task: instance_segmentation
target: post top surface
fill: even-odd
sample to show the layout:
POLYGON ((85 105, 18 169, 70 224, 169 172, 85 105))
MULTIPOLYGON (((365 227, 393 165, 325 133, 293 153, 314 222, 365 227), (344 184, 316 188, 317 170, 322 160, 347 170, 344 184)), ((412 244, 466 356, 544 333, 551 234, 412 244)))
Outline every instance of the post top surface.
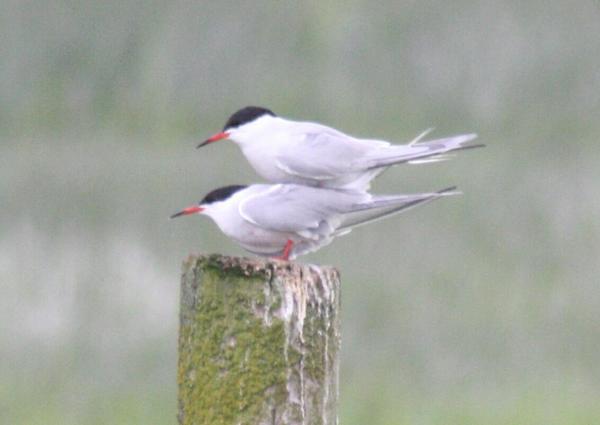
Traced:
POLYGON ((277 274, 281 273, 316 272, 334 273, 339 276, 339 272, 335 267, 326 265, 317 265, 257 257, 251 258, 246 257, 228 256, 220 254, 192 254, 185 260, 184 265, 188 266, 195 263, 199 266, 212 266, 225 271, 225 270, 238 269, 236 270, 246 276, 272 273, 277 274))

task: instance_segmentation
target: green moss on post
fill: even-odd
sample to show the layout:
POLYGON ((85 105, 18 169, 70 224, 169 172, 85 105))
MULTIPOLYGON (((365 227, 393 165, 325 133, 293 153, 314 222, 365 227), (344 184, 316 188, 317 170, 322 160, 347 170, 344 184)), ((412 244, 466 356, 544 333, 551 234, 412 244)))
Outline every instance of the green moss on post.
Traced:
POLYGON ((284 262, 210 255, 189 258, 183 265, 180 322, 178 378, 179 394, 179 423, 205 425, 286 425, 296 424, 315 425, 336 424, 340 338, 339 308, 340 304, 340 282, 338 272, 332 268, 284 262))

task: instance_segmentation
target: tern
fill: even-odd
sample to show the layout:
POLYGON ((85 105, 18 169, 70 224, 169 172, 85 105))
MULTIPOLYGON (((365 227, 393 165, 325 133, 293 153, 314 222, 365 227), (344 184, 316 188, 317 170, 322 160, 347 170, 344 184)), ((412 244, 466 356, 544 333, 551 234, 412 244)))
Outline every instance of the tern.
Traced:
POLYGON ((211 191, 198 203, 172 215, 171 218, 194 214, 201 214, 209 216, 225 234, 248 251, 257 255, 289 260, 318 249, 332 242, 334 238, 348 233, 355 227, 404 211, 408 209, 445 196, 457 194, 454 187, 431 193, 384 195, 374 195, 361 191, 319 188, 292 184, 254 184, 249 186, 237 185, 227 186, 211 191))
POLYGON ((476 138, 476 134, 466 134, 421 142, 430 130, 425 131, 409 143, 404 145, 395 145, 385 141, 352 137, 337 130, 317 123, 292 121, 275 115, 271 110, 262 107, 248 106, 237 111, 228 119, 222 131, 209 138, 197 147, 201 147, 221 140, 230 139, 240 147, 245 157, 260 176, 272 183, 290 183, 320 187, 361 190, 365 191, 369 189, 371 180, 392 165, 403 163, 414 164, 446 160, 448 152, 484 146, 479 144, 466 144, 476 138))

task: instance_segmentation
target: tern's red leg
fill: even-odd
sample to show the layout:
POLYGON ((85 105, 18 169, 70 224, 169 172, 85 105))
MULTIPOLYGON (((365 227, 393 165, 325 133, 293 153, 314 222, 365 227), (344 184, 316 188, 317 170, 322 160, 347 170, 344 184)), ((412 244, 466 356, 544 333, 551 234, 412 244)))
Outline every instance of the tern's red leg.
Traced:
POLYGON ((289 239, 288 239, 284 248, 282 256, 276 257, 274 258, 280 259, 285 261, 289 261, 289 255, 290 255, 293 244, 293 241, 289 239))

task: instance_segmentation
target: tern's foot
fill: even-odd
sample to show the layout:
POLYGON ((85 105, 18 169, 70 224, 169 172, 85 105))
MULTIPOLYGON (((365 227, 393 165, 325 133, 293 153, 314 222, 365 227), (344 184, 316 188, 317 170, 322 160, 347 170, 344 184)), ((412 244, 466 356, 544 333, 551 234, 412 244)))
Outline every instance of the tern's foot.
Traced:
POLYGON ((281 256, 272 257, 275 259, 286 261, 289 261, 289 256, 291 252, 293 245, 293 241, 288 239, 284 248, 281 256))

